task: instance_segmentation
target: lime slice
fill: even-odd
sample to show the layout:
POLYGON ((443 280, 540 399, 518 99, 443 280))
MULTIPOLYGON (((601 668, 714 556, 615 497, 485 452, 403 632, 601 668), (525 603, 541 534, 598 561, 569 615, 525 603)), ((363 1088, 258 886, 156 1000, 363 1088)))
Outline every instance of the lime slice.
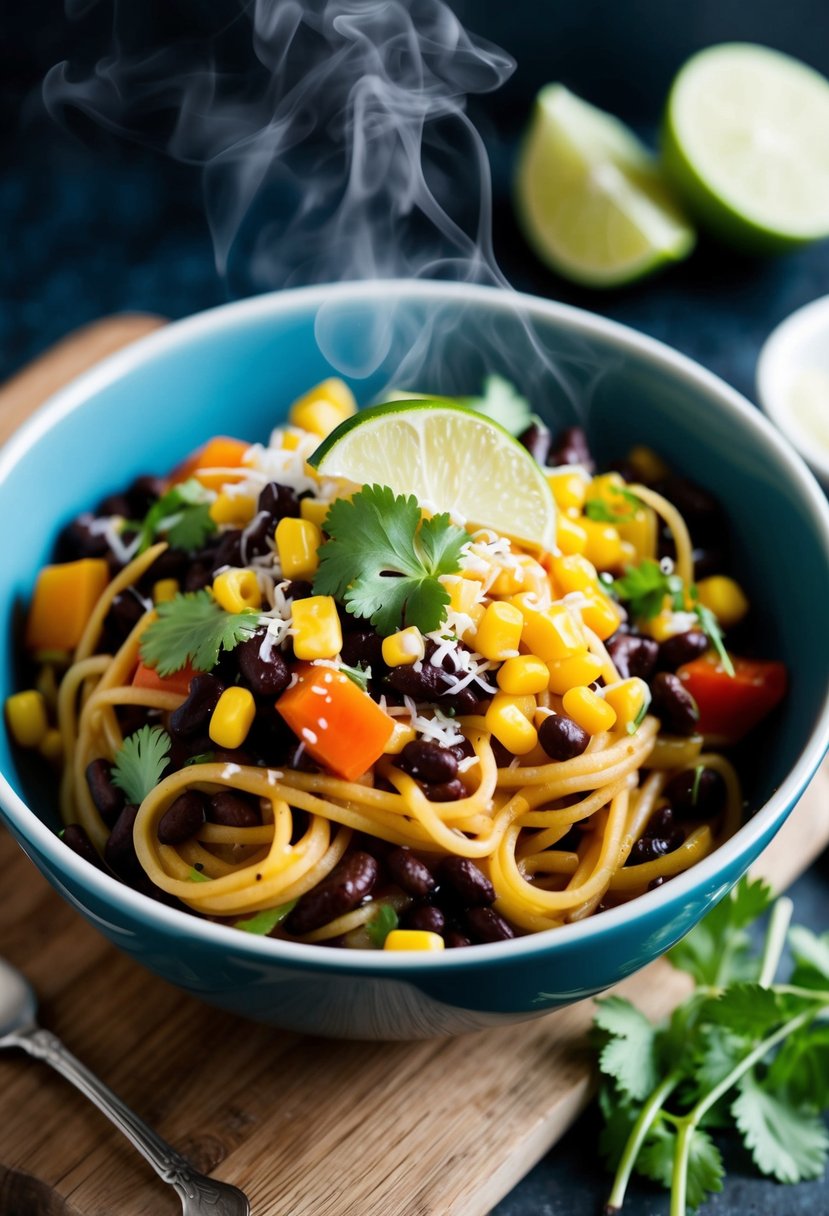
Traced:
POLYGON ((555 538, 555 508, 552 492, 538 464, 518 442, 497 423, 462 405, 437 401, 398 401, 363 410, 339 425, 309 459, 321 476, 347 479, 352 483, 388 485, 397 494, 414 494, 419 502, 434 512, 448 512, 478 526, 488 527, 526 544, 551 549, 555 538))
POLYGON ((560 84, 551 84, 540 91, 519 158, 516 181, 517 210, 528 239, 542 260, 567 278, 594 287, 617 286, 639 278, 667 262, 684 258, 694 245, 694 235, 661 178, 654 159, 626 126, 610 115, 581 100, 560 84))
POLYGON ((799 61, 762 46, 736 43, 713 46, 693 56, 679 72, 670 91, 663 131, 663 155, 666 172, 691 210, 707 228, 726 242, 753 252, 782 252, 829 234, 829 81, 799 61))

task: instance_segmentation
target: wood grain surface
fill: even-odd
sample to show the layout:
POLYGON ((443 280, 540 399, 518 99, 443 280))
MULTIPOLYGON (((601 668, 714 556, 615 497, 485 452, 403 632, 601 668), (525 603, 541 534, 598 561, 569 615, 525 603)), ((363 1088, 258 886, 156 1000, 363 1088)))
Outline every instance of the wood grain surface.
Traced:
MULTIPOLYGON (((199 1168, 240 1185, 250 1196, 254 1216, 484 1216, 565 1131, 590 1097, 592 1078, 583 1038, 592 1018, 592 1002, 584 1002, 531 1022, 448 1040, 409 1044, 344 1043, 307 1038, 243 1022, 178 992, 116 951, 55 894, 4 830, 0 831, 0 862, 5 884, 0 909, 0 953, 24 971, 40 993, 43 1022, 199 1168)), ((180 1203, 94 1107, 45 1066, 14 1052, 0 1056, 0 1216, 174 1216, 180 1203)), ((46 394, 108 352, 160 324, 154 317, 113 318, 72 336, 0 392, 0 435, 10 432, 46 394)), ((756 868, 781 890, 829 844, 829 768, 824 767, 756 868)), ((669 1011, 686 991, 686 978, 659 961, 619 987, 653 1017, 669 1011)))

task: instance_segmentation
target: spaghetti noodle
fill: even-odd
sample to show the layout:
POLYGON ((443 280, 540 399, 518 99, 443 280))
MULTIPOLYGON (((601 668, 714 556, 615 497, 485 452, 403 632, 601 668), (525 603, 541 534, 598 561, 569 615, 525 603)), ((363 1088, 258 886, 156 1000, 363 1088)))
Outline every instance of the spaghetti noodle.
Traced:
MULTIPOLYGON (((330 599, 287 571, 288 555, 273 539, 274 520, 321 521, 337 489, 312 478, 304 460, 316 439, 289 426, 276 432, 268 448, 246 448, 235 463, 225 447, 206 466, 194 457, 186 470, 206 489, 194 498, 214 524, 190 552, 174 543, 175 509, 142 550, 121 526, 121 565, 92 608, 60 683, 55 712, 64 756, 60 809, 73 843, 79 832, 117 874, 203 915, 291 940, 376 948, 397 923, 419 944, 461 945, 554 928, 645 892, 693 865, 740 827, 743 797, 734 767, 718 750, 703 750, 708 733, 683 680, 695 662, 722 663, 721 643, 694 590, 694 542, 680 511, 638 468, 627 482, 618 473, 594 477, 575 465, 549 471, 564 526, 558 553, 534 555, 491 531, 470 531, 455 572, 441 579, 450 601, 440 627, 419 634, 416 659, 391 649, 336 604, 338 642, 332 653, 300 661, 301 603, 330 599), (198 602, 213 623, 220 576, 230 570, 234 592, 254 604, 217 623, 239 625, 239 637, 226 638, 209 667, 194 662, 195 640, 173 674, 151 668, 147 643, 171 603, 198 602), (357 777, 325 754, 321 733, 343 682, 380 717, 381 748, 357 777), (157 778, 139 799, 118 787, 119 758, 138 731, 155 731, 165 747, 157 778), (483 622, 493 605, 508 606, 503 619, 521 624, 518 645, 483 646, 483 622), (217 727, 229 688, 250 719, 236 740, 217 727), (319 703, 316 725, 298 728, 284 707, 301 692, 319 703), (113 852, 117 820, 129 825, 127 860, 113 852), (261 692, 275 671, 285 668, 277 696, 261 692), (673 557, 659 559, 659 535, 671 541, 673 557), (548 629, 561 629, 549 651, 540 646, 548 629)), ((352 744, 359 749, 366 740, 357 718, 352 744)), ((86 536, 87 545, 107 534, 103 523, 86 536)))

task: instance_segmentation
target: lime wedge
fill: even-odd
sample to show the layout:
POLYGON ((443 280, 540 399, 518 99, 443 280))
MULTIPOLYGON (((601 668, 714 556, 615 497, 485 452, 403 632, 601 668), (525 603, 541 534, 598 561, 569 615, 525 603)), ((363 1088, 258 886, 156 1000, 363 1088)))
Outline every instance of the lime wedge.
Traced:
POLYGON ((664 169, 693 214, 720 239, 751 252, 781 252, 829 234, 829 80, 789 56, 758 45, 733 43, 711 47, 693 56, 678 73, 669 96, 663 131, 664 169))
POLYGON ((406 400, 364 409, 338 426, 312 455, 309 461, 321 476, 346 479, 352 483, 388 485, 396 494, 414 494, 422 505, 435 512, 445 512, 476 525, 487 527, 523 543, 547 549, 552 548, 555 537, 555 505, 549 485, 540 468, 524 447, 496 422, 463 405, 438 401, 413 402, 406 400))
POLYGON ((527 238, 542 260, 567 278, 593 287, 612 287, 633 281, 669 262, 687 256, 694 244, 694 234, 664 184, 653 158, 627 127, 610 115, 581 100, 560 84, 551 84, 540 91, 519 158, 516 181, 516 207, 527 238))

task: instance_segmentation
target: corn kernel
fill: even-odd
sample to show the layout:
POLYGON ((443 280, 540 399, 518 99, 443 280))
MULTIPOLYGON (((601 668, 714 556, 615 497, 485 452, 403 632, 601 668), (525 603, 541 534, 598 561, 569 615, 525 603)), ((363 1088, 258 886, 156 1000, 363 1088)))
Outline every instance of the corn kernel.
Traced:
POLYGON ((216 498, 210 506, 209 511, 210 517, 217 525, 226 524, 243 525, 249 523, 256 512, 256 501, 253 497, 243 494, 234 495, 223 491, 216 498))
POLYGON ((655 559, 657 547, 657 518, 655 512, 648 506, 635 511, 632 518, 618 523, 617 529, 622 540, 621 565, 636 564, 645 559, 655 559))
POLYGON ((353 395, 347 385, 339 378, 329 378, 322 382, 292 404, 289 414, 289 419, 291 424, 324 438, 342 422, 356 412, 357 406, 353 395))
POLYGON ((617 725, 627 727, 635 722, 644 709, 650 702, 651 696, 647 684, 641 679, 637 677, 632 677, 607 686, 604 690, 604 701, 615 711, 617 718, 617 725))
POLYGON ((292 607, 292 636, 294 653, 299 660, 310 660, 335 657, 342 649, 342 628, 334 599, 329 596, 312 596, 294 601, 292 607))
POLYGON ((616 711, 592 690, 583 686, 569 689, 563 696, 562 704, 565 714, 571 718, 589 734, 593 735, 611 729, 616 721, 616 711))
POLYGON ((416 627, 412 626, 397 632, 383 639, 382 646, 382 655, 384 663, 390 667, 408 666, 422 660, 425 655, 425 642, 420 630, 416 627))
POLYGON ((231 568, 217 575, 213 581, 212 588, 214 596, 219 605, 228 612, 235 613, 248 609, 257 609, 261 607, 262 597, 256 574, 253 570, 247 569, 231 568))
POLYGON ((286 430, 282 432, 282 438, 281 445, 283 450, 288 451, 294 451, 298 450, 302 438, 300 434, 294 431, 286 430))
POLYGON ((669 476, 670 470, 663 460, 649 447, 642 445, 637 445, 628 453, 627 462, 631 465, 637 476, 641 481, 647 484, 659 481, 669 476))
POLYGON ((563 468, 559 471, 549 471, 546 476, 558 508, 563 511, 573 508, 580 510, 585 502, 589 480, 588 476, 582 472, 568 468, 563 468))
POLYGON ((588 501, 598 499, 607 504, 612 508, 616 507, 625 510, 625 503, 618 491, 625 489, 625 481, 621 474, 615 471, 606 473, 597 475, 592 478, 589 488, 588 501))
POLYGON ((317 526, 321 530, 325 519, 331 506, 331 502, 311 497, 300 499, 300 513, 301 519, 309 522, 317 526))
POLYGON ((235 685, 225 689, 220 696, 209 722, 208 732, 211 740, 220 748, 231 750, 238 748, 243 744, 253 723, 256 712, 256 705, 253 695, 248 689, 235 685))
MULTIPOLYGON (((659 642, 665 641, 670 638, 698 626, 699 622, 696 617, 689 613, 682 611, 676 612, 669 608, 664 608, 656 616, 639 624, 641 631, 659 642)), ((666 596, 666 603, 670 602, 666 596)))
POLYGON ((561 553, 565 555, 583 554, 587 545, 587 533, 580 523, 570 518, 561 512, 557 518, 556 529, 556 543, 561 553))
POLYGON ((536 610, 524 599, 522 609, 524 620, 522 641, 531 654, 538 656, 546 663, 563 659, 585 651, 587 644, 581 624, 566 605, 554 604, 543 610, 536 610))
POLYGON ((418 930, 395 929, 388 933, 384 942, 383 949, 393 951, 431 952, 440 951, 445 948, 444 939, 438 934, 430 931, 418 930))
POLYGON ((169 602, 178 594, 180 589, 178 581, 172 578, 158 580, 154 584, 152 590, 152 596, 154 604, 169 602))
POLYGON ((514 697, 504 693, 497 693, 492 699, 485 716, 485 725, 492 735, 509 751, 515 755, 524 755, 533 750, 537 743, 537 731, 530 718, 535 709, 535 699, 531 698, 533 706, 530 716, 525 713, 521 703, 524 698, 514 697))
POLYGON ((609 597, 596 590, 583 592, 586 601, 581 608, 581 616, 585 626, 591 630, 603 641, 611 637, 617 630, 621 622, 621 617, 617 608, 609 597))
POLYGON ((283 575, 287 579, 305 579, 317 572, 319 562, 317 551, 323 541, 320 527, 307 519, 284 518, 277 525, 275 533, 276 547, 283 575))
POLYGON ((595 566, 585 557, 579 554, 555 557, 551 564, 551 572, 557 589, 562 596, 575 591, 582 591, 593 588, 597 585, 598 577, 595 566))
POLYGON ((508 658, 497 672, 497 683, 501 690, 511 695, 536 694, 547 689, 549 678, 547 666, 542 659, 534 655, 508 658))
POLYGON ((489 588, 490 595, 507 597, 516 594, 524 588, 525 582, 525 571, 519 563, 514 565, 501 565, 497 567, 498 573, 489 588))
POLYGON ((584 518, 580 523, 587 534, 587 543, 584 553, 585 557, 599 570, 612 570, 620 567, 622 554, 620 533, 615 525, 584 518))
POLYGON ((50 728, 44 736, 39 746, 39 754, 50 763, 55 764, 59 763, 63 757, 63 741, 60 731, 55 728, 50 728))
POLYGON ((600 677, 604 669, 602 661, 590 651, 570 658, 548 664, 549 690, 560 697, 571 688, 588 685, 600 677))
POLYGON ((488 605, 475 634, 473 644, 476 651, 489 661, 502 661, 517 654, 522 634, 524 619, 521 612, 514 604, 498 601, 488 605))
POLYGON ((729 629, 739 623, 749 611, 749 602, 739 584, 731 578, 719 574, 701 580, 697 585, 699 600, 703 605, 713 612, 722 628, 729 629))
POLYGON ((409 742, 413 741, 416 737, 416 732, 414 727, 410 724, 404 723, 395 719, 392 732, 384 749, 384 754, 389 755, 398 755, 409 742))
POLYGON ((456 575, 441 576, 440 581, 450 595, 449 610, 456 612, 471 615, 472 609, 479 604, 482 593, 481 585, 473 580, 468 580, 456 575))
POLYGON ((26 690, 12 695, 6 699, 6 712, 8 725, 14 741, 21 747, 33 748, 40 746, 48 729, 48 722, 44 698, 38 690, 26 690))

